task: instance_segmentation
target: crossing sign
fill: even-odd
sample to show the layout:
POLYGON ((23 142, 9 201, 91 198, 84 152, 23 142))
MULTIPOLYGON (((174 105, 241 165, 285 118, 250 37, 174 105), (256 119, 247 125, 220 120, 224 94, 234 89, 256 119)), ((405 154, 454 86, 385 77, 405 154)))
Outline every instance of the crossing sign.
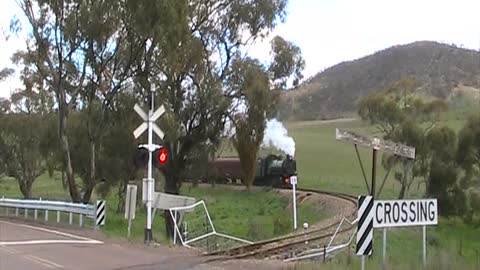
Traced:
POLYGON ((144 121, 133 133, 135 138, 138 138, 144 132, 148 129, 148 124, 151 123, 153 132, 155 132, 162 140, 164 137, 164 132, 154 123, 159 117, 165 113, 165 109, 163 105, 156 110, 152 115, 147 115, 138 104, 135 104, 134 109, 137 113, 144 121))
POLYGON ((364 196, 362 195, 358 197, 358 216, 357 235, 356 250, 356 254, 361 256, 368 255, 372 255, 373 237, 374 212, 373 210, 374 200, 372 196, 364 196))

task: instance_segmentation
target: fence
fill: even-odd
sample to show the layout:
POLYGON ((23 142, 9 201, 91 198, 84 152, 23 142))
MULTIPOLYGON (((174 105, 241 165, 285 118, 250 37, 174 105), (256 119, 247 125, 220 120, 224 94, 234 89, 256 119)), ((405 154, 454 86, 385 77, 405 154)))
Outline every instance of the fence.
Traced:
POLYGON ((78 222, 80 227, 84 226, 83 217, 92 219, 95 229, 100 225, 104 225, 105 221, 105 201, 97 201, 96 205, 57 201, 44 200, 12 199, 2 197, 0 200, 0 207, 5 208, 5 214, 9 216, 9 209, 15 209, 15 217, 20 215, 20 209, 23 209, 24 217, 27 218, 29 210, 33 210, 34 214, 33 216, 36 221, 38 218, 38 211, 44 211, 44 219, 47 223, 49 219, 49 212, 56 212, 56 220, 59 224, 61 217, 61 213, 67 213, 68 215, 69 224, 72 225, 73 223, 74 214, 78 215, 78 222))

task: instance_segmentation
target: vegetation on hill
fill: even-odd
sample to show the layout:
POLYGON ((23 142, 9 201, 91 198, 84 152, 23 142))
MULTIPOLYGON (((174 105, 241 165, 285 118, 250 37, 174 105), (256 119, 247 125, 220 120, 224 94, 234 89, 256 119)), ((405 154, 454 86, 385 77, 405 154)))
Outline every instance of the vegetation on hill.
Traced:
POLYGON ((416 93, 421 96, 449 99, 458 94, 478 93, 480 86, 480 52, 461 48, 451 45, 425 41, 420 41, 409 44, 394 46, 356 60, 340 63, 321 72, 306 81, 297 89, 287 92, 282 98, 281 114, 283 119, 296 119, 307 120, 331 118, 357 111, 359 99, 373 92, 381 91, 393 83, 406 77, 410 77, 419 83, 416 93))

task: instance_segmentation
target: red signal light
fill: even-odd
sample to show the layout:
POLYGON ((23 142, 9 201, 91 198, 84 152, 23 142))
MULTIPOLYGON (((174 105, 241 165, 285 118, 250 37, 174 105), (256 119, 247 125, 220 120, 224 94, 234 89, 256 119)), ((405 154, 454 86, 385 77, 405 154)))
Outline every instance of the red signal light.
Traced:
POLYGON ((159 152, 158 158, 161 164, 165 164, 167 160, 168 154, 166 150, 167 149, 162 148, 159 152))

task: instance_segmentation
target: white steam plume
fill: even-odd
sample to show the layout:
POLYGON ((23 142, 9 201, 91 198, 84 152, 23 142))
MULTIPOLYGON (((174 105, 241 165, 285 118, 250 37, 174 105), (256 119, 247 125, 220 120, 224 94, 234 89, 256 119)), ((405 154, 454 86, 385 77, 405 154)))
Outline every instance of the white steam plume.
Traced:
POLYGON ((263 141, 261 145, 267 147, 272 146, 279 150, 280 150, 294 157, 295 151, 295 143, 293 139, 287 135, 287 130, 282 123, 275 119, 272 119, 267 122, 267 124, 263 141))

